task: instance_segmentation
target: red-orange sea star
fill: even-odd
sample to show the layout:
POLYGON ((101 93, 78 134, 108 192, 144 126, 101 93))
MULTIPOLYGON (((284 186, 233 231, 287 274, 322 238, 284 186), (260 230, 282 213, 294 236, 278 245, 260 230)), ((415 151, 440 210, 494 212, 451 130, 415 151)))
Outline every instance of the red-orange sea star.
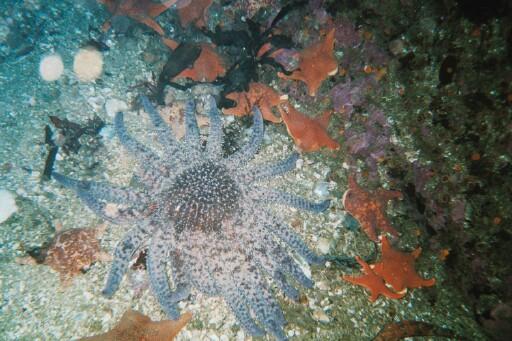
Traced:
POLYGON ((308 90, 310 96, 315 96, 318 89, 324 80, 338 72, 338 64, 334 54, 334 35, 335 31, 333 28, 326 36, 324 39, 302 50, 299 57, 299 67, 289 75, 279 72, 278 77, 286 79, 299 80, 304 82, 307 84, 308 90))
POLYGON ((342 276, 343 279, 351 283, 362 286, 368 289, 371 295, 369 299, 373 302, 381 295, 394 299, 401 299, 406 293, 406 289, 402 292, 395 292, 389 289, 386 285, 383 279, 377 275, 375 273, 367 263, 358 256, 356 256, 356 260, 361 266, 365 274, 361 276, 357 277, 349 276, 346 275, 342 276))
POLYGON ((174 4, 175 4, 177 0, 169 0, 162 3, 154 2, 150 0, 97 0, 101 3, 104 4, 112 15, 113 16, 103 24, 102 28, 105 32, 110 28, 112 17, 120 16, 127 16, 135 20, 148 26, 161 35, 165 35, 162 27, 153 19, 162 13, 174 4))
POLYGON ((253 82, 249 84, 249 91, 245 92, 236 92, 230 93, 225 97, 236 102, 236 106, 232 108, 223 109, 224 114, 230 115, 241 116, 248 115, 254 105, 257 105, 261 111, 264 119, 277 124, 283 120, 279 117, 275 116, 272 111, 272 108, 287 100, 282 95, 272 88, 264 84, 253 82))
POLYGON ((281 115, 287 127, 288 132, 294 140, 296 145, 303 151, 308 152, 316 151, 323 147, 326 147, 330 149, 337 149, 341 146, 328 135, 326 131, 332 111, 325 111, 320 117, 310 118, 295 109, 288 101, 278 106, 281 115))
POLYGON ((394 290, 401 291, 407 288, 411 289, 416 288, 433 286, 436 282, 434 278, 428 279, 424 279, 417 274, 414 266, 416 260, 421 253, 421 248, 416 249, 410 253, 402 252, 393 248, 388 240, 385 236, 382 236, 382 257, 380 262, 373 265, 372 268, 374 272, 382 278, 383 278, 386 283, 392 286, 394 290))
POLYGON ((179 320, 174 320, 152 321, 149 317, 144 315, 139 312, 132 310, 128 310, 123 315, 118 324, 111 330, 103 334, 80 339, 80 341, 110 341, 125 340, 156 341, 173 340, 180 331, 192 318, 192 314, 188 312, 180 316, 179 320))
POLYGON ((348 176, 348 190, 344 193, 342 201, 345 208, 359 223, 364 231, 371 240, 377 241, 377 229, 387 232, 395 236, 399 235, 397 231, 393 228, 385 214, 386 205, 389 200, 403 197, 399 191, 391 191, 380 189, 372 193, 361 188, 357 183, 353 175, 348 176))
POLYGON ((199 56, 195 61, 192 67, 184 70, 174 78, 176 79, 185 78, 189 78, 195 81, 202 82, 212 82, 218 77, 224 75, 226 71, 224 67, 224 63, 220 57, 215 51, 213 46, 205 43, 201 45, 201 52, 199 56))

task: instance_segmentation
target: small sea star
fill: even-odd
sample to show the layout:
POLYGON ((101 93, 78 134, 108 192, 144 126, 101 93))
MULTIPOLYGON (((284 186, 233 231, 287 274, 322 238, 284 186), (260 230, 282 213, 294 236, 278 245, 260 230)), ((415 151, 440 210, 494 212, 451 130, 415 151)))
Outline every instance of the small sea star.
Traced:
POLYGON ((324 39, 306 48, 300 53, 299 60, 299 67, 289 75, 279 72, 278 77, 286 79, 299 80, 305 82, 310 96, 315 96, 318 89, 324 80, 331 76, 336 74, 338 70, 338 64, 333 52, 334 46, 334 35, 335 31, 333 28, 325 37, 324 39))
POLYGON ((402 292, 395 292, 389 289, 386 285, 385 281, 373 271, 371 267, 363 260, 358 256, 356 256, 356 260, 361 266, 365 274, 361 276, 357 277, 349 276, 346 275, 342 276, 343 279, 351 283, 362 286, 368 289, 371 293, 370 300, 373 302, 381 295, 394 299, 401 299, 406 293, 406 289, 402 292))
POLYGON ((111 330, 103 334, 80 339, 80 341, 118 341, 122 340, 127 341, 132 340, 157 341, 172 340, 180 331, 192 318, 192 315, 189 311, 182 315, 176 320, 153 321, 147 316, 133 310, 128 310, 123 315, 118 324, 111 330))
POLYGON ((279 106, 279 111, 286 125, 288 133, 292 137, 296 144, 302 151, 307 152, 316 151, 323 147, 335 150, 340 147, 339 143, 330 137, 326 132, 332 112, 331 110, 326 111, 320 116, 315 118, 311 118, 303 114, 296 109, 287 101, 279 106))
POLYGON ((275 116, 272 111, 272 108, 287 100, 285 97, 272 88, 262 83, 251 82, 249 86, 249 91, 243 92, 236 92, 230 93, 225 97, 236 102, 236 106, 231 108, 223 109, 223 113, 227 115, 243 116, 250 114, 251 108, 256 105, 260 108, 264 119, 277 124, 283 120, 279 117, 275 116))
POLYGON ((402 252, 393 248, 388 239, 384 236, 382 236, 382 258, 380 262, 373 265, 372 268, 374 272, 382 278, 383 278, 386 283, 392 286, 394 290, 399 291, 409 288, 409 289, 433 286, 436 282, 434 278, 428 279, 423 279, 416 273, 415 266, 415 262, 421 253, 421 248, 416 249, 410 253, 402 252))
POLYGON ((398 232, 393 228, 385 214, 386 204, 389 200, 402 197, 401 193, 397 191, 391 191, 380 189, 372 193, 361 188, 357 183, 354 176, 350 175, 348 178, 349 189, 344 193, 342 201, 345 208, 359 223, 364 231, 370 239, 376 242, 378 239, 376 229, 382 230, 398 237, 398 232))

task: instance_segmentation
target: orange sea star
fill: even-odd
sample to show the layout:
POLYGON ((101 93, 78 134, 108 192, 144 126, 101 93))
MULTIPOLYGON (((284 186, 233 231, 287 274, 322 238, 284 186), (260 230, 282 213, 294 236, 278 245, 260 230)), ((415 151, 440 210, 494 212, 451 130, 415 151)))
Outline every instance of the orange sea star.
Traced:
POLYGON ((278 77, 286 79, 299 80, 304 82, 307 84, 308 90, 310 96, 315 96, 318 89, 324 80, 338 72, 338 64, 334 54, 334 35, 335 31, 333 28, 326 36, 324 39, 302 50, 299 57, 299 67, 289 75, 279 72, 278 77))
POLYGON ((175 4, 177 0, 169 0, 162 3, 154 2, 150 0, 97 0, 101 3, 105 5, 112 14, 111 18, 104 23, 102 28, 105 32, 110 28, 112 17, 118 16, 127 16, 135 20, 148 26, 161 35, 165 35, 162 28, 154 19, 174 4, 175 4))
POLYGON ((204 82, 212 82, 218 77, 224 75, 226 71, 224 67, 224 63, 217 53, 215 51, 212 45, 206 44, 201 44, 201 52, 199 56, 195 61, 192 67, 184 70, 173 79, 189 78, 195 81, 204 82))
POLYGON ((192 314, 188 312, 180 316, 179 320, 174 320, 152 321, 149 317, 144 315, 139 312, 132 310, 128 310, 123 315, 119 323, 113 329, 108 332, 103 334, 80 339, 80 341, 103 341, 132 340, 157 341, 172 340, 180 331, 192 318, 192 314))
POLYGON ((420 247, 409 253, 402 252, 391 247, 390 243, 386 237, 382 235, 382 257, 380 262, 373 265, 372 270, 378 275, 385 280, 386 283, 392 286, 394 290, 401 291, 407 288, 411 289, 416 288, 433 286, 436 282, 434 278, 428 279, 424 279, 417 274, 414 266, 416 260, 422 252, 420 247))
POLYGON ((288 101, 278 106, 280 114, 286 125, 289 134, 294 139, 295 143, 302 151, 309 152, 316 151, 323 147, 326 147, 330 149, 337 149, 341 146, 328 135, 326 131, 332 111, 325 111, 320 117, 314 118, 310 118, 295 109, 288 101))
POLYGON ((386 285, 383 279, 376 274, 367 263, 358 256, 355 256, 356 260, 361 266, 365 274, 361 276, 357 277, 349 276, 346 275, 342 276, 343 279, 351 283, 362 286, 368 289, 371 293, 370 300, 373 302, 381 295, 394 299, 401 299, 406 293, 406 289, 402 292, 395 292, 389 289, 386 285))
POLYGON ((223 113, 229 115, 242 116, 250 114, 253 106, 257 105, 261 111, 264 119, 274 123, 278 123, 282 121, 281 117, 277 117, 272 113, 272 108, 286 101, 286 97, 280 94, 272 88, 264 84, 253 82, 249 86, 249 91, 245 92, 234 92, 227 95, 225 97, 232 100, 237 103, 235 107, 223 109, 223 113))
POLYGON ((361 188, 357 183, 353 175, 348 176, 348 190, 344 193, 342 201, 345 208, 359 223, 364 231, 371 240, 377 241, 377 229, 387 232, 398 237, 398 232, 393 228, 385 214, 386 205, 389 200, 403 197, 399 191, 391 191, 380 189, 372 193, 361 188))
POLYGON ((187 27, 190 23, 194 23, 197 27, 201 28, 206 25, 206 17, 208 9, 213 1, 214 0, 194 0, 178 9, 178 13, 180 18, 181 27, 187 27))

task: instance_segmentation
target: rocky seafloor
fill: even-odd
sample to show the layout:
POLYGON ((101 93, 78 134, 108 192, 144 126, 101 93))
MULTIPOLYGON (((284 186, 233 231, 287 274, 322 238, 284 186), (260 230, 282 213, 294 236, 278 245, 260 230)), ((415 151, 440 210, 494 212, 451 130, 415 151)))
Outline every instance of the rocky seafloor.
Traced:
MULTIPOLYGON (((303 112, 314 117, 327 108, 335 109, 328 131, 342 148, 301 154, 297 169, 271 184, 313 200, 332 199, 330 210, 318 215, 288 210, 281 212, 312 249, 334 260, 306 269, 315 283, 313 289, 300 288, 301 298, 295 303, 276 293, 288 322, 284 332, 293 340, 373 340, 391 322, 420 321, 432 327, 422 334, 418 329, 408 336, 424 336, 431 340, 444 339, 437 330, 449 330, 452 339, 504 340, 511 335, 512 299, 512 274, 507 250, 511 248, 512 100, 512 34, 511 9, 507 2, 437 1, 438 2, 396 1, 308 1, 291 11, 277 24, 278 32, 289 37, 298 51, 316 41, 319 32, 335 27, 337 33, 334 51, 340 69, 323 83, 316 96, 309 96, 303 83, 277 78, 275 69, 264 64, 256 68, 259 80, 286 95, 303 112), (388 204, 387 216, 401 235, 395 246, 409 252, 421 245, 423 251, 415 266, 422 278, 436 278, 435 286, 411 290, 400 300, 381 297, 370 303, 366 290, 340 279, 342 275, 359 275, 359 268, 335 261, 336 257, 375 256, 375 245, 341 204, 349 174, 356 174, 363 187, 401 190, 404 199, 388 204)), ((49 241, 57 229, 92 228, 103 223, 73 193, 47 178, 46 169, 51 151, 58 147, 54 168, 77 177, 129 185, 136 162, 127 155, 112 131, 114 109, 125 109, 128 130, 147 145, 158 149, 149 120, 136 104, 137 95, 150 93, 167 60, 169 50, 154 31, 129 19, 105 33, 100 29, 110 13, 96 1, 50 3, 36 0, 0 2, 0 40, 0 188, 1 192, 0 253, 0 340, 69 340, 99 334, 112 328, 130 307, 158 321, 166 318, 145 282, 145 271, 132 268, 111 300, 100 295, 110 263, 98 260, 65 287, 60 283, 59 274, 46 265, 25 265, 18 261, 49 241), (74 55, 85 46, 94 46, 102 53, 102 75, 90 82, 79 78, 73 68, 74 55), (57 53, 63 60, 64 72, 55 82, 42 79, 39 68, 42 57, 57 53), (69 137, 59 125, 64 119, 89 129, 69 137)), ((192 311, 193 318, 178 335, 176 340, 250 340, 222 300, 193 291, 179 306, 182 311, 192 311)), ((213 1, 206 19, 206 31, 221 23, 225 29, 245 27, 237 18, 244 13, 265 24, 289 2, 213 1)), ((264 142, 256 160, 280 159, 296 148, 284 125, 266 123, 264 142)), ((173 7, 159 16, 157 20, 172 39, 208 40, 195 29, 183 30, 173 7)), ((157 106, 162 115, 173 115, 172 103, 208 91, 218 93, 222 83, 183 90, 166 86, 166 104, 157 106)), ((222 116, 234 145, 242 144, 250 133, 251 120, 222 116)), ((101 249, 111 254, 125 229, 109 223, 101 239, 101 249)), ((227 64, 234 61, 230 46, 218 48, 227 55, 227 64)))

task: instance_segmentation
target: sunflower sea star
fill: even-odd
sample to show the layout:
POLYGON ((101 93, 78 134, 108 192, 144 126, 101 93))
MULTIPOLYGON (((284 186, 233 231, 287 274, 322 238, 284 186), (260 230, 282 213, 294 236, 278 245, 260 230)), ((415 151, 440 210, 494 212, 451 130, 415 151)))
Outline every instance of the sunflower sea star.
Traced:
POLYGON ((318 213, 328 208, 330 201, 313 203, 294 195, 277 190, 260 187, 257 183, 293 170, 299 156, 296 152, 278 163, 253 165, 249 162, 258 150, 263 138, 263 119, 259 109, 254 106, 254 124, 250 142, 234 154, 223 158, 223 145, 222 122, 213 97, 208 97, 206 104, 210 125, 206 146, 202 149, 195 114, 194 102, 190 101, 185 110, 186 133, 182 142, 178 142, 147 98, 142 97, 142 103, 156 129, 158 139, 165 149, 165 156, 160 156, 131 137, 126 130, 123 121, 123 113, 116 113, 114 124, 117 135, 122 145, 139 161, 141 181, 146 189, 142 191, 96 182, 75 180, 54 172, 53 177, 64 186, 74 190, 89 208, 101 216, 115 223, 133 222, 135 227, 128 232, 115 248, 113 264, 103 294, 109 297, 117 290, 131 260, 137 250, 148 245, 147 266, 152 291, 168 316, 174 319, 179 317, 177 303, 187 297, 192 286, 209 295, 222 296, 245 330, 253 335, 263 335, 267 332, 282 340, 287 339, 282 328, 286 322, 281 309, 272 293, 267 279, 271 278, 287 297, 297 300, 299 295, 293 281, 310 288, 313 283, 303 272, 293 256, 300 256, 311 264, 321 264, 322 258, 314 254, 291 228, 272 212, 272 206, 281 205, 318 213), (116 219, 105 214, 105 205, 110 202, 125 205, 129 209, 121 210, 116 219), (172 290, 167 277, 166 265, 172 269, 172 290))

